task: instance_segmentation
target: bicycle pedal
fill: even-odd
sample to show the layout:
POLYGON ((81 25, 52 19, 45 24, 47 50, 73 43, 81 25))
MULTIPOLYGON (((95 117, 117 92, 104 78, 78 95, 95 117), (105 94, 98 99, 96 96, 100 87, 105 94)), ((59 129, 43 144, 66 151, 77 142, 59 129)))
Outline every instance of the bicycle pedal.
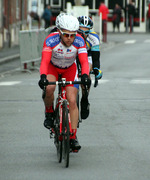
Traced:
POLYGON ((50 129, 50 139, 54 138, 54 130, 52 129, 50 129))
POLYGON ((80 123, 82 123, 82 119, 80 117, 79 122, 80 123))
POLYGON ((53 139, 54 138, 54 134, 50 134, 50 139, 53 139))

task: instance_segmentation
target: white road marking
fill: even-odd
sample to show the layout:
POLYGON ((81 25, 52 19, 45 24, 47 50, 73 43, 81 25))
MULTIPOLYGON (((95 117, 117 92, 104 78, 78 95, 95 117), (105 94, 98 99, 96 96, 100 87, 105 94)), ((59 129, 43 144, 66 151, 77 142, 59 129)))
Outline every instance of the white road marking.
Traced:
POLYGON ((19 84, 22 82, 20 81, 9 81, 5 82, 0 82, 0 86, 10 86, 14 85, 19 84))
MULTIPOLYGON (((106 83, 110 80, 104 80, 102 79, 97 82, 100 84, 106 83)), ((92 84, 96 83, 95 82, 95 80, 92 80, 92 84)))
POLYGON ((148 39, 144 41, 146 43, 150 43, 150 39, 148 39))
POLYGON ((131 80, 130 83, 133 84, 150 84, 150 80, 146 80, 142 79, 144 80, 131 80))
POLYGON ((128 44, 133 44, 137 41, 135 40, 127 40, 123 43, 128 44))

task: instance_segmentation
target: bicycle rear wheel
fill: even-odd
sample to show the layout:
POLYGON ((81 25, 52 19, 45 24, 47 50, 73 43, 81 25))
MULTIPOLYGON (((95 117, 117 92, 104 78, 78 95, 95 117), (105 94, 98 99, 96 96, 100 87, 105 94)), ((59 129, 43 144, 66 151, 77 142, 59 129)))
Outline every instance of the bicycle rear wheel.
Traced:
POLYGON ((67 167, 69 166, 69 162, 70 146, 70 132, 69 123, 68 112, 69 114, 67 106, 67 102, 65 99, 63 103, 63 108, 62 121, 63 137, 63 157, 65 162, 65 166, 67 167))
MULTIPOLYGON (((78 108, 78 112, 80 112, 80 103, 79 100, 80 100, 79 95, 79 91, 78 91, 76 99, 77 106, 78 108)), ((77 128, 79 128, 79 124, 83 121, 82 120, 80 116, 80 113, 78 115, 78 123, 77 128)))

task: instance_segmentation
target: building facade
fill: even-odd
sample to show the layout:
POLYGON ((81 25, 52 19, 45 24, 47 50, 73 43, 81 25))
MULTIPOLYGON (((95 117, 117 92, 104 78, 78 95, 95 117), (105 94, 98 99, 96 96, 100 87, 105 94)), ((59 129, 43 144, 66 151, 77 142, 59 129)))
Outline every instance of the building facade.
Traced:
POLYGON ((18 37, 19 31, 26 28, 27 18, 27 9, 28 1, 26 0, 1 0, 0 3, 0 48, 8 47, 12 47, 14 45, 18 44, 18 37))
MULTIPOLYGON (((89 7, 89 13, 91 16, 94 15, 98 15, 98 10, 101 0, 44 0, 44 5, 45 7, 48 3, 51 7, 53 15, 53 20, 55 20, 55 18, 60 12, 61 11, 66 11, 67 6, 67 2, 69 2, 73 5, 72 6, 79 4, 83 6, 88 5, 89 7)), ((134 20, 134 31, 137 32, 146 32, 146 17, 148 0, 133 0, 135 7, 136 10, 134 20)), ((125 25, 126 19, 125 11, 126 7, 129 2, 129 0, 104 0, 104 1, 106 5, 109 9, 108 22, 108 31, 112 32, 112 13, 116 3, 118 3, 122 9, 122 14, 121 23, 120 25, 121 31, 125 31, 126 29, 125 25)))
MULTIPOLYGON (((61 11, 66 12, 67 10, 67 3, 70 2, 72 6, 76 6, 79 5, 84 6, 88 6, 89 8, 89 15, 92 16, 98 16, 98 11, 99 5, 101 0, 0 0, 0 48, 7 47, 11 47, 19 42, 19 38, 18 35, 20 30, 23 30, 27 28, 27 18, 28 12, 29 12, 34 8, 37 12, 40 17, 41 17, 43 11, 46 6, 48 3, 51 7, 52 12, 53 16, 52 21, 52 25, 56 24, 55 23, 56 17, 61 11)), ((149 0, 133 0, 135 5, 136 13, 135 11, 134 24, 134 32, 146 32, 146 19, 147 7, 149 0)), ((113 9, 116 3, 117 3, 121 6, 122 10, 122 16, 121 20, 120 29, 121 33, 126 31, 126 18, 125 11, 126 7, 129 2, 129 0, 104 0, 105 4, 109 9, 107 32, 112 32, 113 31, 112 24, 112 15, 113 9)))

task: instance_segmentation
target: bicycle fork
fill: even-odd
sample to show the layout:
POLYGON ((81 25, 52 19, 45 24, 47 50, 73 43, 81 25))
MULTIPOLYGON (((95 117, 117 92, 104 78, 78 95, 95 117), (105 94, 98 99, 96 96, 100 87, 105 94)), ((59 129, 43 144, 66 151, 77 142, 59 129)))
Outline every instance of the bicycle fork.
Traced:
MULTIPOLYGON (((60 111, 59 115, 60 113, 60 135, 59 140, 62 141, 62 137, 66 131, 66 130, 65 128, 65 132, 63 132, 62 123, 63 123, 62 120, 63 118, 62 117, 63 111, 62 113, 63 109, 63 104, 60 104, 59 111, 60 111)), ((69 105, 67 105, 68 111, 68 119, 69 123, 70 135, 72 135, 72 131, 71 122, 69 110, 69 105)))

